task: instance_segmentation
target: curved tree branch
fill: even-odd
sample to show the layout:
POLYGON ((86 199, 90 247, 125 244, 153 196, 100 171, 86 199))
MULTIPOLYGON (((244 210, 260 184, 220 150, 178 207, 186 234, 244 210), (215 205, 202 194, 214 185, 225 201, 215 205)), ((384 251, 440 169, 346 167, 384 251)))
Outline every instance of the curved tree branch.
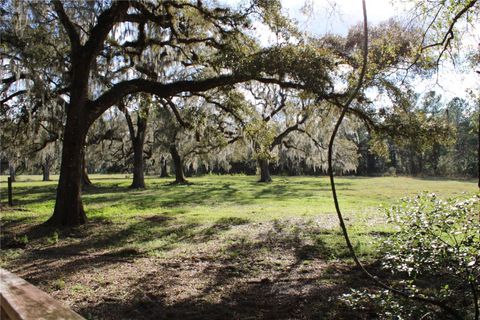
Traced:
POLYGON ((77 52, 78 50, 81 46, 80 37, 74 25, 66 13, 63 6, 62 2, 58 0, 54 0, 53 3, 56 12, 62 24, 66 31, 71 44, 72 50, 73 52, 77 52))
POLYGON ((364 21, 363 28, 364 33, 363 50, 363 63, 358 82, 355 88, 352 92, 350 96, 344 104, 339 118, 336 123, 328 145, 328 172, 330 180, 332 193, 336 211, 339 221, 341 229, 349 251, 355 263, 369 279, 379 286, 394 293, 404 297, 435 305, 441 308, 446 312, 460 319, 460 317, 457 311, 451 308, 441 301, 407 292, 389 286, 367 271, 357 256, 350 239, 339 204, 335 185, 333 167, 333 146, 335 139, 337 133, 345 115, 349 108, 349 106, 358 94, 362 86, 366 72, 368 60, 368 26, 365 0, 362 1, 364 21))

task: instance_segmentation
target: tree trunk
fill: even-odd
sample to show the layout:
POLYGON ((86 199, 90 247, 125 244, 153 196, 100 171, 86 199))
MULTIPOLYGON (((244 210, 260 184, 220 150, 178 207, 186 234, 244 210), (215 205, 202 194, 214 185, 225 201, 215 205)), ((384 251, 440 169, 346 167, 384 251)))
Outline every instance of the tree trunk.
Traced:
POLYGON ((87 218, 84 209, 81 196, 82 192, 82 180, 84 168, 84 159, 86 136, 89 128, 95 119, 93 115, 89 114, 90 110, 87 108, 88 84, 88 80, 89 72, 88 63, 80 58, 80 56, 75 56, 72 69, 72 79, 70 95, 70 101, 66 108, 66 120, 63 143, 61 163, 59 180, 57 190, 55 206, 53 214, 47 222, 49 224, 67 226, 75 226, 87 223, 87 218))
POLYGON ((49 158, 50 157, 46 157, 42 165, 42 175, 43 177, 42 181, 50 181, 50 170, 51 162, 49 158))
MULTIPOLYGON (((127 109, 123 107, 123 111, 126 119, 129 131, 132 148, 134 153, 133 172, 133 180, 130 188, 145 188, 144 173, 144 165, 143 152, 146 133, 147 125, 147 118, 140 115, 140 112, 137 112, 137 128, 136 133, 133 122, 127 109)), ((148 112, 148 109, 144 110, 148 112)))
POLYGON ((133 171, 133 180, 130 188, 145 188, 144 173, 144 165, 143 152, 144 140, 140 139, 135 139, 132 141, 134 154, 133 171))
POLYGON ((367 175, 373 175, 377 172, 376 165, 376 158, 374 154, 368 151, 367 152, 366 167, 367 175))
POLYGON ((416 156, 413 150, 410 150, 409 154, 410 170, 410 175, 415 176, 417 172, 416 160, 416 156))
POLYGON ((418 174, 422 176, 423 174, 424 176, 424 170, 423 159, 423 155, 420 153, 418 157, 418 174))
MULTIPOLYGON (((104 42, 116 21, 127 12, 129 6, 128 2, 117 2, 106 15, 102 15, 102 22, 98 21, 86 43, 82 45, 78 34, 67 17, 60 18, 67 31, 71 44, 70 61, 71 65, 68 75, 71 80, 69 84, 69 101, 66 107, 66 122, 64 130, 60 175, 57 190, 55 206, 53 214, 47 223, 57 225, 74 226, 86 223, 87 219, 83 206, 81 195, 82 191, 82 183, 84 152, 87 132, 93 121, 102 114, 100 104, 93 108, 88 99, 90 71, 97 55, 101 50, 104 42)), ((62 13, 61 2, 56 2, 56 11, 62 13)))
POLYGON ((93 184, 91 180, 89 178, 86 164, 85 157, 85 152, 83 156, 82 167, 82 177, 81 179, 82 187, 87 187, 92 185, 93 184))
POLYGON ((267 159, 259 159, 258 162, 259 167, 260 171, 260 180, 257 182, 262 182, 267 183, 272 181, 270 174, 269 165, 269 163, 267 159))
POLYGON ((185 178, 184 172, 183 163, 182 159, 175 145, 176 144, 171 144, 170 147, 170 153, 171 153, 174 165, 175 177, 175 182, 173 183, 180 184, 184 184, 188 183, 186 179, 185 178))
POLYGON ((59 181, 57 189, 56 201, 53 216, 46 222, 54 225, 73 226, 86 223, 87 219, 81 198, 84 155, 84 148, 87 130, 88 127, 83 110, 78 110, 79 105, 75 106, 71 104, 67 110, 67 122, 65 128, 59 181))
POLYGON ((15 166, 11 163, 9 161, 9 175, 10 177, 12 182, 15 182, 16 181, 15 176, 16 178, 16 173, 15 166))
POLYGON ((438 165, 441 152, 440 147, 441 146, 437 143, 435 143, 433 144, 432 153, 432 165, 433 175, 438 175, 438 165))
POLYGON ((168 170, 168 163, 166 159, 162 156, 160 160, 161 169, 160 178, 169 177, 168 170))

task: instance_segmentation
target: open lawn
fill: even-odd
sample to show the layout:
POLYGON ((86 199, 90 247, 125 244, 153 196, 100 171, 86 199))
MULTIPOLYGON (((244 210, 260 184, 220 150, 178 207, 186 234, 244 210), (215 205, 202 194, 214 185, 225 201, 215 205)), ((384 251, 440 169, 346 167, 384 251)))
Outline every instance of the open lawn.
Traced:
MULTIPOLYGON (((54 203, 56 182, 41 182, 37 176, 20 176, 14 187, 15 209, 6 208, 6 178, 1 176, 1 233, 2 241, 1 264, 49 293, 89 319, 238 319, 369 318, 349 310, 335 298, 352 288, 367 285, 349 260, 339 231, 327 177, 274 177, 274 183, 258 184, 253 176, 210 176, 190 178, 192 185, 169 185, 170 179, 148 178, 146 190, 129 190, 130 178, 124 175, 91 175, 94 186, 84 191, 84 205, 90 221, 89 225, 67 230, 57 230, 40 225, 51 215, 54 203)), ((398 199, 423 191, 434 192, 444 197, 470 195, 478 191, 475 181, 397 177, 368 178, 354 177, 336 178, 340 201, 352 234, 353 242, 364 260, 377 272, 378 265, 375 261, 379 240, 393 231, 386 221, 381 208, 394 204, 398 199)))

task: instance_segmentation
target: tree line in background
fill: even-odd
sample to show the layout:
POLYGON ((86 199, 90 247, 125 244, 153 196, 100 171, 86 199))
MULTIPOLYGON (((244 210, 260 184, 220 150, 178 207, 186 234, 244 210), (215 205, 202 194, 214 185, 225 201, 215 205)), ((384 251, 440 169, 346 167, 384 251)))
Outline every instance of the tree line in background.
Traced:
POLYGON ((472 178, 478 176, 478 156, 477 152, 478 140, 478 132, 479 100, 474 95, 470 101, 456 97, 445 103, 436 92, 432 91, 425 94, 421 99, 412 93, 410 106, 406 106, 409 114, 417 114, 416 118, 406 115, 396 120, 399 126, 409 127, 413 132, 408 138, 404 139, 392 136, 380 138, 376 135, 360 134, 359 151, 361 155, 359 166, 357 170, 358 174, 397 174, 454 177, 467 177, 472 178), (436 132, 435 123, 444 123, 446 131, 442 133, 436 132), (423 125, 425 130, 415 129, 423 125))
MULTIPOLYGON (((244 100, 245 106, 234 115, 225 110, 224 106, 244 97, 230 93, 221 99, 210 97, 184 97, 174 100, 157 101, 145 96, 139 96, 124 102, 94 123, 86 139, 83 183, 89 184, 88 173, 133 173, 132 187, 145 187, 144 174, 166 177, 172 175, 176 183, 187 183, 186 176, 210 173, 219 174, 259 174, 261 181, 271 181, 270 174, 291 175, 322 175, 326 173, 326 149, 329 127, 318 123, 318 119, 325 123, 330 116, 326 110, 309 110, 309 99, 299 99, 276 87, 254 88, 250 86, 244 90, 255 98, 244 100)), ((405 101, 405 113, 398 116, 397 125, 416 132, 425 132, 424 136, 408 135, 399 139, 389 135, 387 130, 381 133, 371 132, 351 116, 341 132, 337 174, 374 175, 410 175, 458 177, 477 177, 477 162, 478 102, 473 95, 470 101, 457 97, 445 103, 440 95, 433 91, 423 95, 413 94, 405 101), (423 131, 415 126, 424 126, 423 131)), ((4 139, 2 151, 2 174, 8 174, 14 179, 17 172, 24 174, 42 174, 44 181, 50 180, 50 173, 57 173, 60 165, 62 125, 52 125, 52 119, 61 123, 64 116, 60 110, 51 110, 50 120, 30 121, 31 135, 13 136, 11 141, 4 139)))

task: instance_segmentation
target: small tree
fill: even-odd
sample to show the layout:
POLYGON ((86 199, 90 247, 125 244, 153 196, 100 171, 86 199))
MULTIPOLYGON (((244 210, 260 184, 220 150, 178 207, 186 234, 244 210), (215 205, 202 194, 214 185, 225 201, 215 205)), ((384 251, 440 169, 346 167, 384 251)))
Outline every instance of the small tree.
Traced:
POLYGON ((237 128, 232 122, 230 114, 222 109, 226 108, 227 101, 214 101, 213 98, 202 95, 178 97, 163 100, 164 109, 157 111, 155 126, 160 128, 154 134, 157 145, 161 153, 169 152, 172 159, 176 178, 175 183, 186 184, 184 168, 187 164, 196 170, 200 164, 204 165, 207 169, 213 164, 228 166, 226 147, 232 144, 240 138, 237 128))
POLYGON ((120 105, 120 110, 124 113, 127 124, 133 152, 133 180, 130 188, 145 188, 144 172, 145 168, 144 152, 144 148, 147 131, 147 126, 149 115, 149 111, 153 102, 150 96, 140 95, 129 100, 129 104, 137 104, 135 111, 129 111, 127 107, 122 103, 120 105), (136 124, 135 126, 131 116, 131 112, 135 113, 136 124))
POLYGON ((245 138, 250 142, 252 151, 257 162, 260 174, 259 182, 271 182, 269 163, 276 158, 275 153, 278 152, 278 148, 287 138, 291 133, 301 130, 312 113, 314 99, 302 99, 298 97, 301 93, 292 91, 288 91, 274 85, 264 85, 256 83, 252 83, 247 86, 248 91, 252 98, 250 115, 245 122, 245 138))

